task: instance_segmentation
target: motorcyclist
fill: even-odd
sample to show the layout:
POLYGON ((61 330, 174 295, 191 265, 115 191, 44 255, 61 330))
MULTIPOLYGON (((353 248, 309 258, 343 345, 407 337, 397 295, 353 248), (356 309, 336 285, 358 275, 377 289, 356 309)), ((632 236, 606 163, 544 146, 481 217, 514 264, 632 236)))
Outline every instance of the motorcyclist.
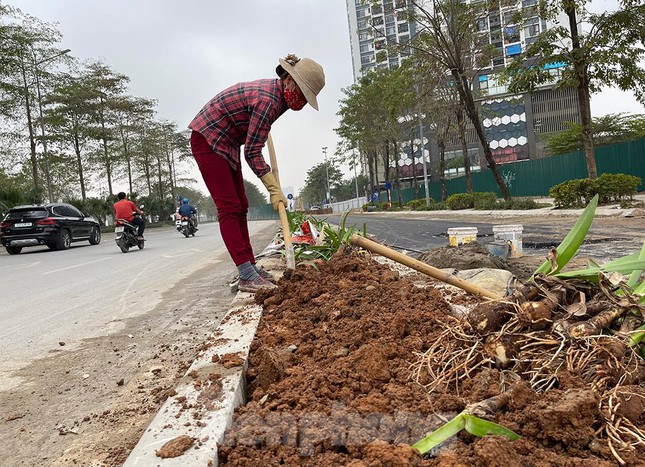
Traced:
POLYGON ((143 217, 143 212, 137 207, 135 203, 127 199, 126 198, 126 192, 119 192, 117 196, 119 200, 113 206, 115 217, 115 219, 122 219, 138 227, 137 235, 138 240, 144 240, 143 234, 145 229, 145 221, 143 217), (139 213, 139 216, 134 217, 133 212, 139 213))
POLYGON ((183 198, 182 203, 178 209, 178 213, 182 216, 188 217, 195 230, 198 230, 197 225, 197 219, 196 217, 197 211, 189 202, 189 198, 183 198))

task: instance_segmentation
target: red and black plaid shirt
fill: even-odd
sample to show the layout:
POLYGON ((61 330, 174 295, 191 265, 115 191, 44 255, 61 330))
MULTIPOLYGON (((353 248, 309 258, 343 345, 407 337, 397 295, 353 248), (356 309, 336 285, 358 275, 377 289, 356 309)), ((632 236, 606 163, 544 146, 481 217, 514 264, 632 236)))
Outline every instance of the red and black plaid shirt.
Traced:
POLYGON ((211 146, 214 152, 225 159, 236 170, 240 170, 240 146, 244 144, 244 153, 249 166, 259 178, 271 170, 263 158, 261 151, 268 138, 271 126, 288 108, 283 96, 283 87, 280 79, 262 79, 257 81, 239 83, 228 88, 218 94, 204 106, 189 125, 189 128, 202 134, 211 146))

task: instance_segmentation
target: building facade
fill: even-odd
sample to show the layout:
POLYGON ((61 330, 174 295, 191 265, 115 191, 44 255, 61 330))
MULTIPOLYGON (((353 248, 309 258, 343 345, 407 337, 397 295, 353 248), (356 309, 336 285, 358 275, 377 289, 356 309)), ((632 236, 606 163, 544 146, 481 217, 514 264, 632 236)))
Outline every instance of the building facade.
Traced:
MULTIPOLYGON (((498 73, 515 60, 540 34, 557 25, 568 25, 567 17, 563 14, 552 22, 543 21, 535 14, 531 14, 539 0, 501 1, 478 19, 476 27, 484 42, 493 45, 498 51, 493 60, 476 75, 473 85, 479 96, 480 112, 489 145, 497 162, 504 163, 538 158, 544 155, 544 144, 539 135, 558 132, 566 128, 565 122, 579 122, 579 106, 575 89, 557 89, 550 85, 541 86, 532 94, 512 95, 498 79, 498 73)), ((409 17, 401 12, 413 7, 409 0, 379 0, 376 7, 372 1, 358 0, 346 0, 353 69, 355 82, 366 73, 378 67, 393 69, 399 66, 409 53, 409 48, 399 47, 396 53, 385 47, 392 44, 405 44, 416 35, 419 25, 407 21, 409 17)), ((422 172, 421 141, 419 133, 401 148, 402 153, 397 161, 402 178, 418 177, 422 172)), ((446 171, 447 176, 460 176, 459 161, 464 159, 460 140, 455 136, 448 143, 444 155, 447 165, 452 168, 446 171)), ((425 131, 423 142, 428 169, 436 178, 439 157, 437 145, 431 131, 425 131)), ((472 126, 467 127, 467 144, 472 166, 476 170, 483 165, 483 150, 472 126)), ((548 71, 556 78, 561 71, 562 64, 554 63, 548 71)), ((484 0, 463 0, 468 3, 479 4, 486 8, 484 0)))

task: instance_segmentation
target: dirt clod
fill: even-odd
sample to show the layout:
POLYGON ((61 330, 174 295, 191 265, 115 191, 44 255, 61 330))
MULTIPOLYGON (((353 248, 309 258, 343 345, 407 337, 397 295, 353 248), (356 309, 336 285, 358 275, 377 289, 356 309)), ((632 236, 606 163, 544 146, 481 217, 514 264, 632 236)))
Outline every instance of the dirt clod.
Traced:
POLYGON ((159 450, 155 451, 156 456, 162 458, 173 458, 178 457, 182 455, 191 447, 195 440, 195 438, 185 435, 181 435, 169 441, 162 446, 159 450))

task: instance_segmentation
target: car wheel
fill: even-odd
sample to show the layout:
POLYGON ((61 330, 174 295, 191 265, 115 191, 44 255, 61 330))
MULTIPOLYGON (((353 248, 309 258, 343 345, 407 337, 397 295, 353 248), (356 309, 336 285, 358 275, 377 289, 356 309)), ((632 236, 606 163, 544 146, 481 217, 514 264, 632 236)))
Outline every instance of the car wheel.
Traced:
POLYGON ((58 241, 56 245, 56 249, 61 250, 65 250, 69 248, 71 244, 71 235, 69 231, 65 229, 64 229, 60 231, 58 241))
POLYGON ((18 254, 22 251, 22 247, 18 247, 6 246, 6 250, 10 255, 14 255, 18 254))
POLYGON ((97 227, 93 227, 90 236, 89 243, 92 245, 96 245, 100 243, 101 239, 101 232, 99 228, 97 227))

